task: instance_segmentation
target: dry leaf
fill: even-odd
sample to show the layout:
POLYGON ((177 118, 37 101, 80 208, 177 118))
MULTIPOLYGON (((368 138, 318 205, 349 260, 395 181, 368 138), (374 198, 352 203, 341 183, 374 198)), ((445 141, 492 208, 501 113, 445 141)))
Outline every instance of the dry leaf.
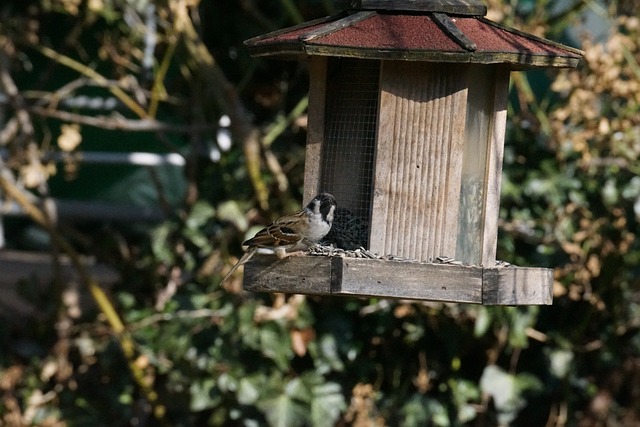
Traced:
POLYGON ((57 141, 58 147, 62 150, 68 152, 72 151, 78 147, 82 140, 82 137, 80 131, 80 126, 77 124, 65 124, 61 126, 61 133, 57 141))

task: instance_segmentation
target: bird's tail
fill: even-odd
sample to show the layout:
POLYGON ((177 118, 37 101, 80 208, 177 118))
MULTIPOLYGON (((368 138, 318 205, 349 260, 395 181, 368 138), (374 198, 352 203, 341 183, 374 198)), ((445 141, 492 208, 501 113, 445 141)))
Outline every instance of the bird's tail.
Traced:
POLYGON ((256 253, 257 249, 257 247, 251 247, 246 251, 240 259, 231 269, 225 276, 221 281, 220 284, 221 285, 234 273, 237 268, 249 261, 252 256, 256 253))

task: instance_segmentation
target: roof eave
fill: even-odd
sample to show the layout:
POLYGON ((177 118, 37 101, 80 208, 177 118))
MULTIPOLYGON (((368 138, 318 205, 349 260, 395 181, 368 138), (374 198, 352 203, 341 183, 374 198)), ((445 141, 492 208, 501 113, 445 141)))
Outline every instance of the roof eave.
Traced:
POLYGON ((298 41, 296 42, 258 45, 248 46, 251 55, 254 56, 290 59, 303 59, 309 56, 329 56, 365 59, 462 63, 493 64, 508 64, 514 69, 545 68, 575 68, 581 59, 571 55, 562 56, 527 53, 497 52, 486 51, 477 52, 454 52, 423 50, 374 49, 316 44, 309 44, 298 41))

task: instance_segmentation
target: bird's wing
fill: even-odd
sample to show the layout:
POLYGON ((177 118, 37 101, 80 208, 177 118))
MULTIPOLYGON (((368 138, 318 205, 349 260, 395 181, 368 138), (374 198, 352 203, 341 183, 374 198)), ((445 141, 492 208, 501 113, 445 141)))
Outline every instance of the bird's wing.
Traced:
POLYGON ((300 242, 306 234, 309 224, 304 211, 301 210, 289 215, 279 218, 264 229, 260 231, 252 238, 242 244, 252 247, 262 247, 275 248, 285 246, 292 246, 300 242))

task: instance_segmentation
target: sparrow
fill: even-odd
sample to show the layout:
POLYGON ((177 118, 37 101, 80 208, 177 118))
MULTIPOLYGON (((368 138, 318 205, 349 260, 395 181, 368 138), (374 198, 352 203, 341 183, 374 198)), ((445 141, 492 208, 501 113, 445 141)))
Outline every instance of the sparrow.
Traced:
POLYGON ((242 244, 248 248, 240 259, 225 276, 220 283, 224 283, 236 269, 247 262, 258 250, 276 254, 279 259, 286 257, 288 250, 296 249, 301 250, 319 242, 328 234, 331 229, 337 204, 335 199, 330 193, 321 193, 314 197, 307 206, 300 210, 277 219, 260 231, 253 237, 242 244))

